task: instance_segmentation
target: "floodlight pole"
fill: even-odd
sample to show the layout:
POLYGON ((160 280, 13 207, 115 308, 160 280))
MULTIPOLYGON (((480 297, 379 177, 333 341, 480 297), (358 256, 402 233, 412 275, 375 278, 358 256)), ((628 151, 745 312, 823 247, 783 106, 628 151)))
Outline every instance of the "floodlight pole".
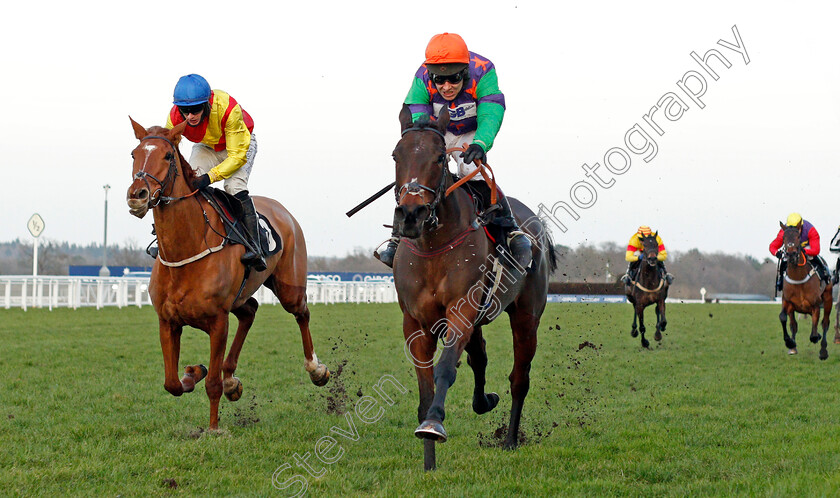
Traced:
POLYGON ((102 276, 110 276, 110 272, 107 266, 107 212, 108 203, 107 199, 108 191, 111 187, 107 184, 102 186, 105 192, 104 213, 104 228, 103 251, 103 263, 98 275, 102 276))

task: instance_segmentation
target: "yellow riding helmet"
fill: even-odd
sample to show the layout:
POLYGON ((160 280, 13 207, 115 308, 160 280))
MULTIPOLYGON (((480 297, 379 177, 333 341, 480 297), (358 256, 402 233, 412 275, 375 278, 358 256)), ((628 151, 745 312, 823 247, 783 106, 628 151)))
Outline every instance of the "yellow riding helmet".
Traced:
POLYGON ((786 225, 789 226, 797 226, 802 222, 802 218, 800 214, 794 212, 789 215, 787 219, 786 225))
POLYGON ((648 226, 644 226, 644 225, 639 227, 637 233, 640 235, 644 236, 648 236, 652 234, 652 229, 648 226))

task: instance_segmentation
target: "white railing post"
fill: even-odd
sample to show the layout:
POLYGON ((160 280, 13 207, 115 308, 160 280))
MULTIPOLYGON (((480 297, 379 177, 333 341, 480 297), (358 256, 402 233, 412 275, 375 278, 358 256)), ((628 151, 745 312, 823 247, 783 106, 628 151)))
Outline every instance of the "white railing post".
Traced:
MULTIPOLYGON (((19 307, 26 311, 29 307, 67 308, 94 307, 98 309, 107 306, 125 307, 134 304, 141 308, 148 300, 148 277, 117 277, 19 276, 8 276, 0 275, 0 306, 6 308, 19 307), (20 287, 19 293, 15 288, 20 287)), ((328 279, 312 279, 307 282, 307 301, 311 304, 359 303, 374 302, 379 303, 397 301, 396 291, 392 282, 384 281, 357 281, 351 282, 328 279)), ((277 304, 277 298, 266 288, 260 288, 253 296, 261 304, 277 304)))

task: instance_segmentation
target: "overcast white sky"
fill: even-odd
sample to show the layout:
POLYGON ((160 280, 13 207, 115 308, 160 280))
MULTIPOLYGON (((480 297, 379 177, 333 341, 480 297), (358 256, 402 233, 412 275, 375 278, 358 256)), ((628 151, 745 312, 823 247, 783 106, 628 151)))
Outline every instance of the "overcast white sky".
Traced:
MULTIPOLYGON (((4 7, 0 44, 4 120, 0 120, 4 180, 0 240, 31 239, 25 223, 37 211, 45 221, 44 239, 84 244, 103 241, 103 185, 108 184, 108 243, 149 243, 152 216, 139 220, 129 214, 124 196, 131 179, 130 152, 136 144, 128 116, 147 126, 164 124, 177 78, 191 72, 203 74, 213 87, 230 92, 254 118, 259 150, 250 182, 251 193, 279 199, 301 222, 311 255, 343 255, 357 247, 371 248, 387 237, 394 197, 387 195, 349 220, 343 213, 394 179, 391 150, 399 139, 398 112, 431 35, 446 31, 462 34, 470 49, 493 60, 508 106, 503 125, 488 159, 503 189, 535 210, 563 201, 571 204, 570 188, 587 179, 598 196, 592 207, 578 209, 578 221, 557 210, 568 231, 553 226, 556 243, 572 246, 609 241, 624 244, 640 223, 658 229, 670 251, 726 251, 768 257, 767 246, 790 211, 799 211, 821 231, 824 256, 840 219, 834 197, 840 172, 836 150, 840 132, 840 66, 836 3, 753 2, 736 7, 730 2, 654 2, 460 1, 452 4, 388 2, 88 2, 14 2, 4 7), (624 134, 637 123, 647 130, 643 117, 668 91, 683 97, 689 109, 676 122, 658 119, 665 135, 654 136, 659 152, 648 164, 635 154, 627 172, 615 176, 604 168, 603 155, 614 146, 626 149, 624 134), (703 71, 690 55, 715 48, 731 62, 730 69, 711 61, 720 79, 708 78, 702 110, 676 86, 688 71, 703 71), (735 42, 732 27, 736 24, 750 61, 716 42, 735 42), (608 189, 585 177, 582 164, 597 164, 608 189)), ((586 190, 576 190, 585 203, 586 190)))

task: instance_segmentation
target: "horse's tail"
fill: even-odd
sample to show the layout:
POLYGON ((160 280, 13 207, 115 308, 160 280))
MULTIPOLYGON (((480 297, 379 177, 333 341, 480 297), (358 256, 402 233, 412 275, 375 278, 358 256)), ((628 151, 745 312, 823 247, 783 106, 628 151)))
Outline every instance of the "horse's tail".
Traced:
POLYGON ((545 220, 539 220, 543 227, 544 246, 547 246, 547 254, 549 266, 549 274, 552 274, 557 268, 557 256, 555 247, 551 232, 545 222, 545 220))

